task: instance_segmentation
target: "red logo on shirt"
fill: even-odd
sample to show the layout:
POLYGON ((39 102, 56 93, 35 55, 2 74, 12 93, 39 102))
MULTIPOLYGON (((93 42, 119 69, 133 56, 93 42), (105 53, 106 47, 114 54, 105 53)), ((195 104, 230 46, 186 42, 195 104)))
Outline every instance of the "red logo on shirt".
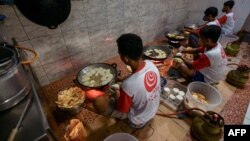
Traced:
POLYGON ((148 92, 152 92, 155 88, 158 80, 157 81, 157 76, 155 72, 151 71, 150 71, 146 73, 144 79, 144 85, 146 89, 148 92))

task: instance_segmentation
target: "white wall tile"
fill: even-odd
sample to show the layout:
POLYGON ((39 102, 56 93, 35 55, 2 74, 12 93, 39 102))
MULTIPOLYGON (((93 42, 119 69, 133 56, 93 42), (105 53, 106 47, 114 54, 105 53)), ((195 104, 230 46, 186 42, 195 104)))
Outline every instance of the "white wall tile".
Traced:
POLYGON ((103 25, 108 23, 107 14, 107 12, 105 11, 103 12, 99 11, 101 12, 92 13, 88 13, 86 14, 87 24, 88 27, 98 26, 103 25))
POLYGON ((72 72, 73 72, 73 70, 71 62, 69 58, 67 57, 68 58, 63 58, 59 60, 54 61, 54 62, 43 65, 43 68, 46 73, 47 76, 50 82, 52 82, 60 79, 67 76, 68 75, 72 72))
POLYGON ((36 52, 38 52, 40 55, 40 60, 42 64, 43 65, 54 62, 55 61, 59 60, 63 58, 68 57, 68 54, 66 46, 63 38, 61 34, 56 34, 58 35, 52 35, 44 37, 42 37, 34 39, 31 40, 31 43, 36 52))
POLYGON ((140 3, 139 0, 124 0, 124 14, 125 20, 132 18, 135 18, 139 16, 140 9, 139 7, 140 3))
POLYGON ((87 27, 86 17, 83 6, 83 2, 81 1, 72 1, 71 4, 71 10, 69 16, 60 26, 60 28, 63 30, 61 31, 66 31, 80 27, 87 27))
POLYGON ((83 4, 84 8, 87 13, 94 13, 99 12, 97 13, 104 12, 106 11, 106 1, 104 0, 83 0, 83 4))
POLYGON ((119 22, 111 23, 108 24, 108 36, 110 43, 116 43, 117 38, 122 34, 125 33, 124 26, 124 22, 122 21, 119 22))
POLYGON ((97 49, 101 48, 105 46, 108 46, 109 42, 108 41, 108 26, 106 25, 100 25, 102 26, 89 27, 89 33, 90 43, 92 47, 92 49, 93 51, 97 49))
POLYGON ((70 57, 72 65, 73 68, 75 72, 77 72, 85 65, 93 62, 92 54, 91 50, 90 52, 88 51, 82 51, 84 52, 79 52, 75 54, 74 54, 71 56, 70 57))
POLYGON ((69 55, 70 56, 74 54, 76 54, 80 52, 87 51, 87 52, 91 52, 90 46, 90 42, 88 33, 88 29, 84 26, 83 27, 79 26, 80 27, 76 28, 63 32, 63 35, 65 42, 69 55))
POLYGON ((91 44, 93 60, 94 62, 98 62, 103 61, 103 60, 108 58, 110 54, 109 39, 108 30, 108 26, 106 25, 102 25, 100 26, 90 27, 89 30, 90 44, 91 44))
POLYGON ((14 6, 0 6, 0 13, 6 16, 6 19, 2 23, 4 24, 0 24, 0 30, 1 30, 0 34, 3 36, 5 36, 7 42, 12 43, 11 38, 15 37, 17 41, 21 41, 29 39, 28 38, 17 16, 13 7, 14 6))
POLYGON ((108 21, 109 23, 122 21, 124 18, 124 7, 123 0, 115 0, 117 1, 111 0, 107 0, 107 11, 108 21))
POLYGON ((130 18, 132 19, 128 19, 124 20, 124 24, 125 28, 124 31, 125 29, 125 33, 133 33, 138 34, 142 31, 141 28, 141 19, 139 18, 130 18))

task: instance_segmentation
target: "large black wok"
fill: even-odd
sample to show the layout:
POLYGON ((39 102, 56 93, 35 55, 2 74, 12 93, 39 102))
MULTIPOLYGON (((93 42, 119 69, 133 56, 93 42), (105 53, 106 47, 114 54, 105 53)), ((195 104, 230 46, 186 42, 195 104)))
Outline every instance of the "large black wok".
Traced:
POLYGON ((143 48, 143 53, 145 57, 146 55, 146 59, 160 60, 164 60, 170 56, 171 54, 171 49, 174 48, 170 45, 166 45, 162 46, 147 46, 143 48), (157 58, 158 53, 157 55, 157 53, 153 51, 152 54, 148 55, 145 53, 147 50, 155 50, 153 49, 158 49, 164 52, 165 52, 166 56, 161 58, 157 58))
POLYGON ((48 28, 53 29, 66 20, 69 15, 71 8, 71 4, 70 0, 15 0, 15 3, 17 7, 24 16, 30 20, 35 23, 43 26, 47 26, 48 28))
MULTIPOLYGON (((91 64, 86 66, 79 71, 77 75, 77 79, 73 81, 76 83, 77 83, 86 88, 101 88, 105 86, 110 84, 110 83, 115 81, 117 77, 118 73, 116 69, 117 65, 117 64, 114 63, 110 65, 111 64, 101 63, 93 63, 95 64, 91 64), (82 80, 82 76, 83 78, 85 74, 86 75, 87 72, 100 67, 101 67, 105 69, 109 69, 111 74, 112 74, 113 78, 108 82, 104 84, 97 85, 95 86, 85 85, 84 81, 82 80)), ((91 81, 90 79, 89 81, 91 81)))

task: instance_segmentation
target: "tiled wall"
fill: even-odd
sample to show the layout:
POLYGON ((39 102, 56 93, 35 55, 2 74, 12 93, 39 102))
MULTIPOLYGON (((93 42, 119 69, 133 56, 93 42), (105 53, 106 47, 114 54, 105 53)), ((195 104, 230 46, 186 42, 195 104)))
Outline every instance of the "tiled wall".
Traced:
POLYGON ((11 37, 15 37, 20 45, 34 49, 40 56, 39 60, 32 64, 32 67, 40 81, 41 85, 46 85, 54 81, 62 78, 72 72, 77 72, 84 64, 96 62, 101 62, 106 59, 117 54, 116 39, 123 33, 132 32, 141 36, 144 42, 148 42, 153 40, 158 37, 163 36, 165 31, 172 30, 182 27, 186 22, 186 20, 191 19, 191 22, 198 21, 203 15, 203 11, 210 3, 206 0, 122 0, 72 0, 72 6, 69 18, 56 29, 55 30, 51 30, 46 27, 37 25, 28 20, 13 6, 0 6, 0 13, 6 15, 7 19, 2 23, 0 25, 1 35, 5 35, 8 42, 11 37), (190 14, 199 15, 194 17, 190 14))
POLYGON ((163 35, 164 31, 175 28, 183 23, 187 16, 187 8, 189 5, 189 0, 72 0, 72 8, 69 18, 55 30, 51 30, 45 27, 37 25, 28 20, 13 6, 0 6, 0 13, 8 16, 4 23, 5 24, 0 23, 1 29, 1 33, 5 35, 9 39, 14 36, 20 45, 34 49, 40 56, 39 60, 32 64, 32 67, 40 81, 41 85, 46 85, 67 75, 72 72, 77 72, 85 63, 100 62, 112 56, 117 55, 116 38, 123 33, 130 32, 136 33, 142 37, 144 42, 152 41, 153 39, 163 35))

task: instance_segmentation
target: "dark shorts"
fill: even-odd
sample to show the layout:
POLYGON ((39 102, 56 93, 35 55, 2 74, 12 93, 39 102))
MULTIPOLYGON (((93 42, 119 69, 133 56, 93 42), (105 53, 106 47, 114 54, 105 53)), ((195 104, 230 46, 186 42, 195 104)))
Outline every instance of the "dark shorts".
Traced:
POLYGON ((204 76, 201 72, 197 71, 196 71, 193 76, 192 79, 192 81, 196 81, 205 82, 204 77, 204 76))

